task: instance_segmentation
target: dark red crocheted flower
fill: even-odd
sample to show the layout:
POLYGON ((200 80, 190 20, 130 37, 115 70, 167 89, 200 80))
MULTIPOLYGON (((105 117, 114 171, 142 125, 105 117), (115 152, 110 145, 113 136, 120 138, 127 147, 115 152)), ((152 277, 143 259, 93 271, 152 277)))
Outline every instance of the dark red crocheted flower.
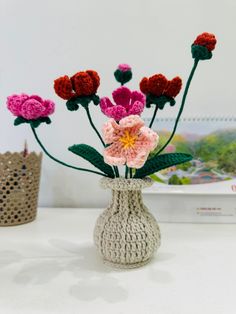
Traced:
POLYGON ((70 78, 66 75, 55 80, 54 83, 54 88, 57 95, 66 100, 70 100, 72 98, 76 96, 90 96, 96 94, 98 88, 100 84, 100 80, 99 76, 97 72, 92 70, 86 70, 88 71, 79 72, 74 75, 70 78))
POLYGON ((182 82, 181 78, 177 76, 177 77, 174 78, 170 81, 169 81, 165 91, 164 92, 165 95, 170 97, 174 98, 178 95, 180 91, 182 86, 182 82))
POLYGON ((72 98, 75 94, 73 91, 72 86, 72 84, 70 78, 66 75, 64 76, 59 78, 54 81, 54 89, 57 95, 62 98, 66 100, 68 100, 72 98))
POLYGON ((92 70, 87 70, 89 71, 75 73, 75 75, 71 77, 72 86, 75 91, 77 96, 88 96, 96 94, 98 88, 100 84, 100 80, 99 76, 97 72, 92 70))
POLYGON ((157 96, 161 96, 166 88, 168 83, 168 81, 164 75, 160 74, 156 74, 156 75, 151 76, 148 81, 148 85, 149 93, 154 95, 157 96))
POLYGON ((145 77, 141 80, 140 85, 140 89, 144 94, 148 94, 149 92, 148 84, 149 80, 147 77, 145 77))
POLYGON ((140 90, 145 94, 151 94, 157 97, 164 95, 173 98, 177 96, 181 89, 182 85, 182 81, 180 77, 176 77, 169 81, 167 79, 164 75, 160 74, 156 74, 148 78, 143 78, 140 83, 140 90))
POLYGON ((215 44, 216 46, 217 41, 214 34, 209 33, 205 32, 199 35, 198 35, 193 44, 196 45, 207 47, 208 51, 213 51, 215 48, 215 44))

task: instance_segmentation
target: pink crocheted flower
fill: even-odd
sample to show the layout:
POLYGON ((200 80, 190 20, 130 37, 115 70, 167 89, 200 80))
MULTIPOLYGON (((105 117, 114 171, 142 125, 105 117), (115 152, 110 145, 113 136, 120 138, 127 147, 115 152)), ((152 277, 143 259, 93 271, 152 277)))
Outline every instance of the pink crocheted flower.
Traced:
POLYGON ((18 95, 14 94, 8 97, 7 98, 7 106, 8 110, 10 110, 14 116, 20 116, 21 114, 21 109, 23 102, 27 100, 29 97, 28 95, 21 93, 23 94, 18 95))
POLYGON ((112 94, 115 105, 112 103, 108 97, 105 97, 101 98, 100 103, 100 107, 102 111, 105 115, 118 121, 127 116, 132 115, 140 115, 142 112, 145 106, 145 95, 138 91, 131 91, 126 87, 122 86, 115 90, 112 94))
POLYGON ((47 117, 53 113, 55 108, 55 103, 50 100, 43 100, 40 96, 34 95, 30 96, 25 94, 15 95, 14 93, 14 95, 7 97, 7 107, 15 116, 22 117, 27 120, 35 120, 39 118, 46 117, 47 117))
POLYGON ((131 66, 130 66, 127 64, 119 64, 118 67, 119 70, 123 72, 130 71, 131 71, 131 66))
POLYGON ((143 120, 137 115, 131 115, 120 120, 119 125, 114 119, 110 119, 103 127, 103 134, 105 143, 110 145, 104 150, 104 159, 107 164, 113 165, 117 166, 127 164, 127 166, 134 168, 141 168, 144 164, 147 159, 150 152, 155 149, 158 143, 159 137, 156 133, 149 128, 145 126, 143 120))
POLYGON ((49 100, 44 100, 44 109, 42 117, 46 117, 54 113, 55 109, 55 103, 53 101, 49 100))

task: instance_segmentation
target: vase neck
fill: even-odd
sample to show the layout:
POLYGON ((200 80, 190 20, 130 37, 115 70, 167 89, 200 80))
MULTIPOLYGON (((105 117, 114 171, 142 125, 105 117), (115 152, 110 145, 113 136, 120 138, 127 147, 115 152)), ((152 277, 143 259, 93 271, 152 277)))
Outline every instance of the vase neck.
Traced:
POLYGON ((112 190, 112 203, 110 208, 113 211, 126 213, 142 211, 146 209, 145 208, 143 204, 142 194, 141 190, 121 190, 123 191, 116 190, 112 190))

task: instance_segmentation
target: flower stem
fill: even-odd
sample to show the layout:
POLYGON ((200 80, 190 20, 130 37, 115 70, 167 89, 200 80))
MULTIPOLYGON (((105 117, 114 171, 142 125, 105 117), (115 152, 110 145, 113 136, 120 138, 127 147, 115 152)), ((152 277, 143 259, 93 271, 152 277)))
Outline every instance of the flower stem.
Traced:
POLYGON ((198 64, 199 60, 200 59, 195 58, 193 66, 186 84, 184 92, 182 99, 180 108, 177 116, 173 130, 171 134, 171 135, 167 141, 158 151, 155 155, 156 156, 160 154, 166 147, 171 141, 175 134, 179 121, 180 118, 183 111, 186 99, 191 82, 198 64))
POLYGON ((116 177, 119 177, 119 170, 117 166, 113 166, 113 167, 115 174, 116 177))
POLYGON ((87 106, 83 107, 85 108, 87 115, 89 121, 91 126, 92 126, 93 129, 96 133, 104 147, 106 146, 99 132, 95 126, 93 122, 90 114, 89 107, 87 106))
POLYGON ((149 125, 149 128, 151 128, 153 124, 157 113, 158 108, 157 104, 156 106, 153 114, 151 121, 149 125))
POLYGON ((107 177, 107 175, 100 172, 94 171, 89 169, 76 167, 72 165, 66 163, 52 156, 46 149, 40 140, 34 128, 31 125, 31 129, 33 133, 36 140, 46 155, 53 160, 58 163, 64 166, 78 170, 88 172, 97 174, 102 176, 107 177))
POLYGON ((131 179, 132 177, 132 168, 129 168, 129 175, 131 179))
MULTIPOLYGON (((106 147, 105 143, 102 138, 102 137, 94 124, 92 120, 91 113, 90 115, 89 107, 87 106, 83 107, 85 108, 89 122, 93 129, 96 133, 100 140, 103 146, 106 147)), ((119 177, 119 171, 117 166, 115 166, 113 167, 114 171, 116 177, 119 177)))
POLYGON ((127 179, 128 178, 128 174, 129 170, 128 166, 126 164, 125 173, 125 178, 127 179))

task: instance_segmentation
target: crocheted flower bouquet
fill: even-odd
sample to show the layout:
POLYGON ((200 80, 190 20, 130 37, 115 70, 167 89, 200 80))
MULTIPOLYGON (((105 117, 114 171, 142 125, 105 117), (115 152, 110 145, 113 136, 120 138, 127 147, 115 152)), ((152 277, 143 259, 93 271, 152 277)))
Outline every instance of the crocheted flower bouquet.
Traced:
POLYGON ((159 140, 158 134, 151 129, 158 110, 163 110, 167 104, 174 106, 176 102, 175 98, 180 92, 182 85, 182 80, 178 76, 170 80, 161 74, 155 74, 150 77, 143 78, 140 82, 140 90, 132 91, 124 85, 132 79, 132 71, 130 66, 126 64, 120 64, 114 73, 115 79, 122 85, 112 92, 112 100, 108 97, 99 98, 97 91, 100 84, 100 78, 96 71, 90 70, 79 72, 70 77, 66 75, 54 80, 54 88, 57 95, 66 101, 66 106, 69 111, 76 111, 80 108, 84 109, 87 115, 89 123, 100 140, 103 147, 103 155, 87 144, 76 144, 69 147, 69 151, 88 161, 95 169, 73 166, 52 156, 43 145, 37 134, 36 129, 42 123, 51 124, 49 116, 54 112, 55 106, 54 102, 50 100, 43 100, 40 96, 34 95, 30 96, 25 94, 15 95, 7 97, 7 107, 16 117, 14 124, 28 123, 37 141, 45 153, 55 161, 65 166, 79 170, 94 173, 104 177, 102 181, 103 187, 110 187, 113 191, 113 198, 112 203, 108 208, 99 218, 96 225, 94 235, 96 245, 105 260, 121 267, 135 267, 147 262, 160 244, 160 232, 155 219, 148 211, 142 202, 141 189, 151 184, 151 180, 148 176, 163 169, 191 160, 191 155, 180 153, 163 153, 172 139, 176 131, 180 117, 183 111, 190 84, 199 61, 210 59, 216 44, 216 39, 213 34, 203 33, 197 37, 191 47, 192 56, 194 60, 193 66, 185 87, 175 124, 169 138, 163 146, 158 146, 159 140), (101 112, 109 118, 103 125, 101 135, 96 127, 90 113, 91 105, 100 106, 101 112), (150 123, 147 127, 141 117, 143 110, 154 107, 153 115, 150 123), (121 173, 121 166, 125 167, 121 173))

